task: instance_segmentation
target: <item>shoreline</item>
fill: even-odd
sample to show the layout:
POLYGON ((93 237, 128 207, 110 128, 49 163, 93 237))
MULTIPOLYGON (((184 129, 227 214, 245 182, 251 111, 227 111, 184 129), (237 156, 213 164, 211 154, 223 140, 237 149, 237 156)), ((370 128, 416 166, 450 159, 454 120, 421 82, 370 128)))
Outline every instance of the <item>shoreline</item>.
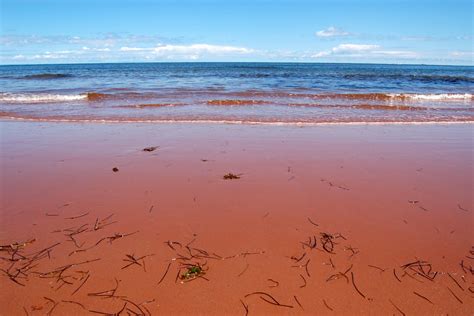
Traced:
POLYGON ((111 120, 91 119, 87 120, 77 119, 65 119, 31 118, 7 117, 0 117, 0 122, 4 121, 7 122, 12 121, 21 122, 66 123, 71 123, 116 124, 134 124, 179 124, 228 125, 241 125, 284 126, 344 126, 385 125, 439 125, 462 124, 474 124, 474 120, 446 121, 384 121, 348 122, 274 122, 252 121, 230 120, 147 120, 111 120))
MULTIPOLYGON (((42 314, 54 309, 52 314, 88 315, 95 311, 114 313, 123 307, 159 315, 175 314, 246 315, 278 314, 312 315, 390 314, 388 313, 468 315, 474 308, 474 276, 470 271, 474 265, 471 255, 473 240, 472 122, 460 124, 328 124, 304 128, 243 124, 85 124, 81 122, 30 122, 2 119, 1 245, 24 244, 18 254, 27 256, 59 243, 16 279, 22 286, 12 282, 4 272, 0 272, 2 294, 0 304, 5 312, 14 315, 23 313, 42 314), (186 278, 185 264, 202 265, 204 278, 186 278), (115 298, 105 299, 96 294, 116 288, 115 298), (80 264, 64 270, 63 279, 50 272, 72 264, 80 264), (142 259, 128 267, 127 255, 142 259), (223 180, 227 173, 238 175, 239 179, 223 180), (151 146, 159 146, 151 152, 142 150, 151 146)), ((0 267, 6 272, 10 263, 1 260, 0 267)), ((26 261, 14 262, 15 269, 21 267, 26 261)), ((2 257, 12 257, 12 252, 2 252, 2 257)))

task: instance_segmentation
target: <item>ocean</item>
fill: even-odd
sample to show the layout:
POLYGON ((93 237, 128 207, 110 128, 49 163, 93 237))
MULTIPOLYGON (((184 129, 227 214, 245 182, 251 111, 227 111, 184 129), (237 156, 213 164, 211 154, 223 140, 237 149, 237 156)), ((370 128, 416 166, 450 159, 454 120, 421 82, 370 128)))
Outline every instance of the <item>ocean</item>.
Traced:
POLYGON ((474 67, 456 66, 358 64, 271 63, 122 63, 114 64, 24 65, 0 65, 0 118, 57 121, 138 122, 216 122, 262 124, 374 123, 403 122, 474 122, 473 93, 474 67))

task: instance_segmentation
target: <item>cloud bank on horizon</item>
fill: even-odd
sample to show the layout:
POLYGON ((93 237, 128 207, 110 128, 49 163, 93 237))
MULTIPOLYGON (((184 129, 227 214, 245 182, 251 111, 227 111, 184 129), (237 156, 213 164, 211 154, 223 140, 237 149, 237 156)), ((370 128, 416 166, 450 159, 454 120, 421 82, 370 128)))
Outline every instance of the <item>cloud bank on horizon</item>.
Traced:
POLYGON ((9 64, 112 62, 171 61, 273 61, 296 62, 351 62, 453 64, 473 65, 471 2, 462 0, 444 1, 429 1, 387 0, 382 3, 369 0, 358 1, 340 0, 329 1, 283 0, 234 0, 223 3, 211 0, 156 1, 144 0, 63 1, 55 0, 0 0, 2 21, 0 36, 0 64, 9 64))

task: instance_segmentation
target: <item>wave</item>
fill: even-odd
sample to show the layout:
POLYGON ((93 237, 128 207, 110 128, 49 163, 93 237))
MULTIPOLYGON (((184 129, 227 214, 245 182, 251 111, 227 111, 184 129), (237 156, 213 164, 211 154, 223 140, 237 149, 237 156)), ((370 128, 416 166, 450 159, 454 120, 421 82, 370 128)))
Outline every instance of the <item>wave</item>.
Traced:
POLYGON ((84 94, 72 94, 68 95, 62 94, 31 94, 23 93, 25 94, 0 93, 0 102, 15 103, 35 103, 58 102, 69 101, 86 100, 88 95, 84 94))
POLYGON ((346 94, 326 94, 314 95, 313 98, 326 98, 337 99, 360 100, 383 100, 387 101, 392 100, 423 100, 438 101, 461 100, 472 100, 473 95, 469 93, 461 94, 452 94, 448 93, 436 94, 428 94, 394 93, 385 94, 383 93, 377 93, 357 94, 350 93, 346 94))
POLYGON ((350 103, 376 101, 387 103, 394 101, 405 102, 424 102, 428 101, 435 102, 470 102, 474 101, 472 93, 441 93, 437 94, 395 93, 295 93, 284 91, 255 91, 217 92, 204 89, 197 92, 183 92, 178 89, 174 90, 143 92, 134 92, 108 93, 91 92, 78 94, 27 93, 0 93, 0 102, 15 103, 38 103, 85 100, 92 102, 100 102, 110 100, 124 101, 135 100, 153 100, 149 104, 162 104, 154 100, 166 98, 166 104, 180 103, 173 100, 181 100, 184 98, 191 98, 200 103, 202 102, 208 105, 255 105, 288 103, 293 99, 330 100, 338 101, 336 100, 350 101, 350 103))
POLYGON ((443 93, 437 94, 433 93, 429 94, 403 93, 320 93, 316 94, 312 93, 297 93, 274 91, 254 91, 250 91, 232 92, 228 93, 228 96, 233 96, 249 98, 255 97, 264 98, 289 98, 324 99, 357 100, 385 101, 400 100, 421 100, 440 101, 473 100, 473 95, 469 93, 443 93))
POLYGON ((116 107, 125 108, 153 108, 170 107, 183 105, 185 104, 179 103, 154 103, 150 104, 146 104, 128 105, 124 105, 118 106, 116 107))
POLYGON ((474 124, 474 118, 459 118, 461 119, 446 118, 433 120, 433 119, 402 120, 398 119, 388 119, 384 120, 378 119, 371 120, 363 119, 358 120, 354 119, 327 120, 309 121, 302 121, 294 120, 290 121, 272 120, 266 120, 210 119, 183 119, 179 118, 175 119, 115 119, 107 118, 103 119, 85 118, 73 118, 55 117, 47 118, 6 115, 0 111, 0 120, 11 120, 37 122, 50 122, 73 123, 98 123, 102 124, 129 123, 150 123, 159 124, 163 123, 178 124, 219 124, 242 125, 265 125, 288 126, 313 126, 336 125, 423 125, 440 124, 438 125, 449 124, 474 124))
POLYGON ((52 73, 43 73, 41 74, 27 75, 20 78, 23 79, 44 80, 53 79, 60 79, 73 77, 74 76, 70 74, 52 73))
POLYGON ((311 107, 332 109, 339 108, 348 109, 371 110, 399 111, 415 111, 432 110, 434 109, 439 110, 462 111, 466 111, 466 109, 460 108, 431 108, 418 106, 398 105, 374 104, 349 104, 345 105, 341 104, 328 104, 306 103, 289 103, 288 106, 295 107, 311 107))
MULTIPOLYGON (((121 93, 111 94, 92 92, 87 92, 86 95, 88 100, 91 101, 115 100, 141 99, 146 99, 155 98, 161 95, 157 93, 143 92, 125 92, 121 93)), ((122 89, 120 90, 124 90, 126 89, 122 89)))
POLYGON ((344 79, 357 80, 375 80, 380 79, 399 80, 414 81, 426 83, 474 83, 474 77, 464 76, 438 75, 428 75, 406 74, 382 74, 378 73, 376 74, 368 73, 366 74, 347 74, 343 76, 344 79))
POLYGON ((269 101, 259 100, 233 100, 226 99, 222 100, 209 100, 205 103, 208 105, 257 105, 267 104, 271 103, 269 101))
POLYGON ((454 100, 471 100, 473 99, 473 95, 469 93, 461 94, 449 94, 445 93, 443 94, 395 94, 389 95, 393 98, 409 99, 416 100, 428 100, 433 101, 454 100))

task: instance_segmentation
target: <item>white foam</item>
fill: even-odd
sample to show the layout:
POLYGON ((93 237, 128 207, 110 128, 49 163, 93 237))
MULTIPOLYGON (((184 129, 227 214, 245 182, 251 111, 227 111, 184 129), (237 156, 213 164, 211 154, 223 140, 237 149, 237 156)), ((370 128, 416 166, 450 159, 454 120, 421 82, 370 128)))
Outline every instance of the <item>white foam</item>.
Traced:
POLYGON ((63 95, 65 94, 26 94, 0 93, 0 102, 17 103, 35 103, 58 102, 69 101, 86 100, 87 98, 87 94, 63 95))
POLYGON ((279 126, 297 126, 301 127, 308 126, 346 126, 355 125, 353 126, 366 125, 431 125, 474 124, 474 120, 470 119, 466 120, 454 120, 438 121, 434 120, 424 121, 336 121, 332 122, 328 121, 314 122, 272 122, 254 121, 232 120, 181 120, 152 119, 146 120, 125 120, 103 119, 74 119, 52 118, 28 118, 13 116, 4 116, 0 115, 0 121, 5 120, 35 122, 66 123, 88 123, 111 124, 192 124, 241 125, 256 125, 279 126))
POLYGON ((472 94, 468 93, 462 94, 449 94, 446 93, 442 94, 390 94, 388 95, 394 98, 406 98, 416 100, 429 100, 433 101, 444 100, 471 100, 472 98, 472 94))

